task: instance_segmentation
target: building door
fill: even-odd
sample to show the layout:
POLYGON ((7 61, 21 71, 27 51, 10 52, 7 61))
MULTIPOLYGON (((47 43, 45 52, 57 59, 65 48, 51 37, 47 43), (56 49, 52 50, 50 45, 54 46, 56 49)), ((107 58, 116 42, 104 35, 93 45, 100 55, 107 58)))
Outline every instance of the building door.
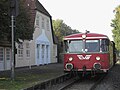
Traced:
POLYGON ((10 70, 11 66, 11 49, 9 48, 5 48, 5 70, 10 70))
POLYGON ((41 44, 37 44, 36 53, 36 63, 37 65, 41 65, 42 63, 42 65, 50 63, 50 46, 49 45, 41 44))
POLYGON ((48 64, 48 56, 49 58, 48 49, 48 45, 46 45, 46 64, 48 64))
POLYGON ((48 45, 46 45, 46 60, 47 64, 50 63, 50 46, 48 45))
POLYGON ((37 50, 36 54, 37 56, 37 60, 36 64, 39 65, 43 65, 45 61, 45 45, 43 44, 37 44, 37 48, 36 52, 37 50))
POLYGON ((2 47, 0 47, 0 71, 3 71, 4 69, 4 48, 2 47))
POLYGON ((37 44, 37 51, 36 56, 37 54, 37 60, 36 64, 39 65, 41 63, 40 60, 40 44, 37 44))
POLYGON ((46 45, 42 44, 42 51, 41 55, 42 59, 41 62, 42 60, 42 64, 46 64, 44 63, 45 61, 45 46, 46 45))
POLYGON ((6 70, 10 70, 11 66, 11 62, 10 64, 11 58, 11 49, 9 48, 0 47, 0 71, 6 70))

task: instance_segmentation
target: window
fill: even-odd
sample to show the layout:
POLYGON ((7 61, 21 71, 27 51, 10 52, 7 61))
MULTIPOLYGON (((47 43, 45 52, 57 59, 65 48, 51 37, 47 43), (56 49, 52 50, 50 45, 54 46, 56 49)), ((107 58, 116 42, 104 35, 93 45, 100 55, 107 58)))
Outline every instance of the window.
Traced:
POLYGON ((11 55, 10 50, 8 47, 6 50, 6 60, 10 60, 11 56, 10 53, 11 55))
POLYGON ((76 53, 81 52, 82 52, 82 41, 78 40, 74 41, 70 41, 69 46, 69 51, 72 52, 76 53))
POLYGON ((23 44, 21 43, 19 44, 18 45, 18 57, 21 57, 19 58, 23 57, 23 44))
POLYGON ((82 52, 83 46, 83 41, 81 40, 70 40, 72 41, 67 42, 69 41, 65 41, 65 51, 68 53, 78 53, 82 52))
POLYGON ((47 27, 48 32, 49 30, 49 20, 47 18, 47 26, 46 24, 47 27))
POLYGON ((4 55, 3 57, 4 53, 4 49, 2 48, 0 48, 0 61, 3 61, 4 59, 4 55))
POLYGON ((44 19, 42 16, 42 29, 46 28, 45 27, 45 26, 44 23, 45 25, 44 19))
POLYGON ((36 25, 39 26, 39 16, 37 16, 36 21, 36 25))
POLYGON ((30 44, 28 43, 26 43, 26 57, 30 57, 30 44))
POLYGON ((26 43, 26 56, 29 57, 30 57, 30 44, 28 43, 26 43))
POLYGON ((100 41, 98 40, 86 40, 85 45, 85 51, 88 52, 99 52, 100 50, 100 41))
POLYGON ((101 42, 102 53, 103 52, 107 52, 109 48, 108 49, 109 45, 109 41, 107 39, 103 39, 101 42))
POLYGON ((30 50, 26 50, 26 56, 29 57, 30 57, 30 50))
POLYGON ((100 52, 100 40, 84 40, 86 41, 80 40, 73 40, 65 41, 67 40, 64 41, 65 45, 65 51, 68 53, 76 53, 89 52, 100 52))
POLYGON ((18 57, 23 57, 23 51, 24 50, 20 49, 18 51, 18 57))

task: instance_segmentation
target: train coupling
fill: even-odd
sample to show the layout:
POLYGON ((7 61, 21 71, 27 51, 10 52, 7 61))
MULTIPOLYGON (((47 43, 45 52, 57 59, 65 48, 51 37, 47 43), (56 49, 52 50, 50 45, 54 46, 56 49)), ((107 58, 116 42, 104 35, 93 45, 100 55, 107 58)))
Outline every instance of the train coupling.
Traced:
POLYGON ((83 76, 84 77, 86 73, 86 66, 84 65, 82 69, 83 69, 82 77, 83 76))

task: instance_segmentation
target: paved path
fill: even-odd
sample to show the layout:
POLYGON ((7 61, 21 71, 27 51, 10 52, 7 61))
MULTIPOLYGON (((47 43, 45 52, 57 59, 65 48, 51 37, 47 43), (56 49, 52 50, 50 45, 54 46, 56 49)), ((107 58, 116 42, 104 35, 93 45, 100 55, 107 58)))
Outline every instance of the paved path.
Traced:
MULTIPOLYGON (((51 74, 51 72, 54 76, 55 78, 55 75, 63 74, 64 73, 63 70, 63 64, 61 63, 55 63, 51 64, 38 66, 35 66, 31 67, 31 69, 28 67, 20 68, 16 68, 15 70, 15 74, 16 76, 20 75, 29 74, 34 74, 32 73, 37 74, 44 76, 44 74, 51 74)), ((11 71, 9 70, 7 71, 1 71, 0 74, 0 78, 6 77, 10 77, 11 75, 11 71)), ((47 78, 53 78, 51 76, 47 78)), ((41 79, 44 80, 44 77, 41 79)))

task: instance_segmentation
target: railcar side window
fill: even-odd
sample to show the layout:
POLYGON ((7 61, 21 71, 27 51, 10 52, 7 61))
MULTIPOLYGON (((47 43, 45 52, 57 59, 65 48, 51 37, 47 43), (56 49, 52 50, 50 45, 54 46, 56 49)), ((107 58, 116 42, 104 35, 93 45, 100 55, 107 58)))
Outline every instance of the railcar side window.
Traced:
POLYGON ((64 48, 65 52, 69 51, 68 50, 68 43, 66 39, 64 42, 65 47, 64 48))
POLYGON ((109 43, 107 39, 103 39, 101 43, 102 52, 107 52, 108 50, 109 43))
POLYGON ((100 41, 98 40, 86 40, 85 45, 85 51, 88 52, 99 52, 100 50, 100 41))

